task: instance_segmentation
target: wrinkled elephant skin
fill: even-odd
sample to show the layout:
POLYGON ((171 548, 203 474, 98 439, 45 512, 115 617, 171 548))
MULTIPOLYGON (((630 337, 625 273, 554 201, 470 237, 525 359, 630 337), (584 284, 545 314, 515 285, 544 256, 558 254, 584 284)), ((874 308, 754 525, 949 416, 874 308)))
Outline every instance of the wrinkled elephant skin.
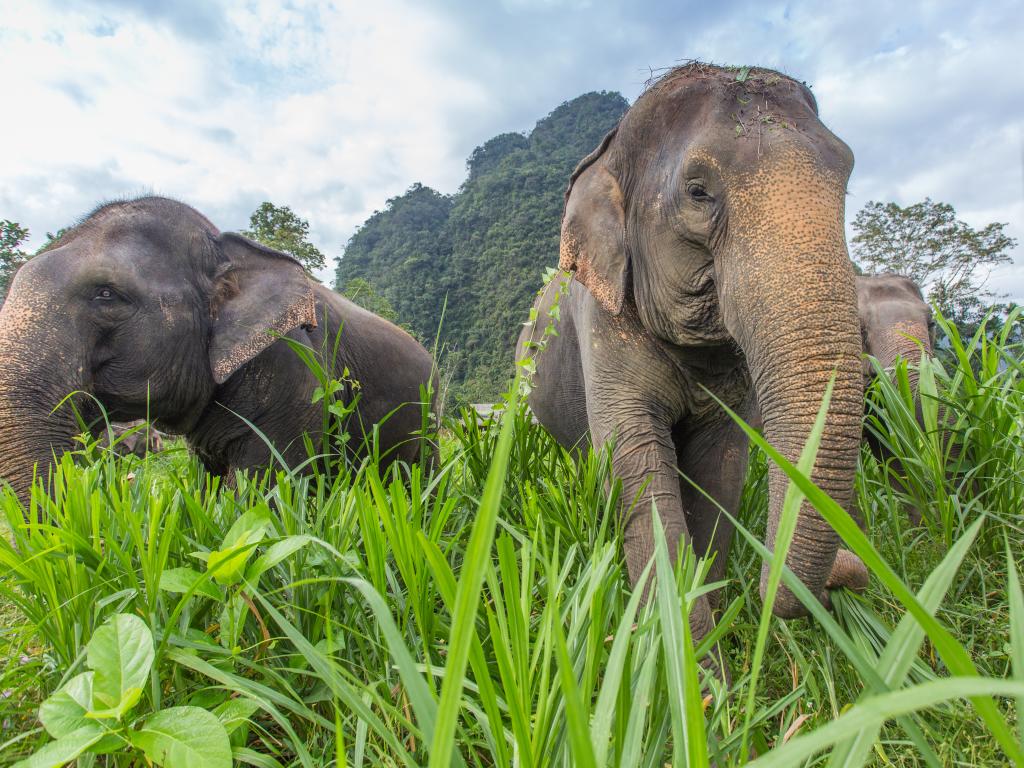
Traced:
POLYGON ((265 466, 271 461, 271 451, 246 421, 256 426, 294 468, 308 458, 301 436, 309 433, 316 445, 322 430, 322 408, 311 401, 318 380, 281 336, 322 353, 328 370, 340 378, 345 369, 360 386, 357 417, 350 420, 351 446, 361 446, 364 433, 380 421, 379 446, 384 460, 414 461, 420 456, 421 392, 432 380, 432 359, 420 344, 399 328, 316 283, 292 257, 232 233, 223 233, 188 205, 162 198, 150 197, 104 205, 19 270, 0 314, 0 474, 24 499, 35 467, 45 473, 53 455, 71 447, 78 427, 69 407, 53 408, 71 391, 88 393, 75 402, 82 414, 98 422, 97 400, 112 420, 150 419, 163 430, 183 435, 211 471, 231 477, 233 470, 265 466))
MULTIPOLYGON (((723 577, 733 525, 679 474, 688 477, 732 513, 737 507, 746 470, 747 441, 711 395, 738 411, 760 402, 766 438, 795 463, 809 434, 830 378, 835 388, 812 478, 844 507, 850 502, 860 440, 863 387, 855 283, 844 237, 844 202, 852 152, 819 121, 814 97, 804 85, 770 70, 752 69, 741 83, 735 70, 694 63, 673 70, 643 93, 615 129, 575 170, 567 192, 560 248, 560 267, 573 273, 560 300, 555 334, 540 343, 530 404, 539 420, 565 445, 612 443, 613 468, 623 484, 625 556, 634 584, 653 554, 652 502, 656 504, 674 558, 680 543, 692 543, 698 555, 714 555, 709 582, 723 577)), ((864 586, 867 574, 862 563, 847 552, 837 558, 839 537, 812 507, 803 504, 786 563, 813 593, 824 597, 827 588, 864 586)), ((557 279, 537 298, 537 322, 522 333, 517 352, 520 359, 540 340, 559 286, 557 279)), ((787 479, 773 466, 769 478, 768 548, 774 545, 787 479)), ((697 639, 712 630, 712 597, 697 599, 690 617, 697 639)), ((780 617, 802 616, 807 609, 784 587, 772 607, 780 617)))

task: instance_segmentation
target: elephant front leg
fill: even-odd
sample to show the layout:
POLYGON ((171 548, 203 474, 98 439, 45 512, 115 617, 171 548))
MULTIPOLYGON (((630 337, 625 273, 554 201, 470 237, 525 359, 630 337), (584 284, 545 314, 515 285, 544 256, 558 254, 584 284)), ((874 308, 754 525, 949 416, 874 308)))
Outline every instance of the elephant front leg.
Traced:
MULTIPOLYGON (((693 539, 695 553, 700 557, 713 558, 707 577, 708 583, 725 579, 728 555, 735 526, 728 516, 721 513, 721 508, 735 516, 739 509, 748 463, 748 445, 745 433, 730 419, 720 418, 713 422, 676 435, 680 491, 687 517, 688 528, 693 539)), ((713 609, 718 607, 719 590, 708 594, 713 609)))
MULTIPOLYGON (((675 448, 671 434, 670 420, 654 414, 643 404, 633 408, 619 404, 615 411, 617 419, 590 418, 594 447, 600 449, 607 441, 613 441, 612 462, 614 474, 622 483, 623 536, 626 563, 631 583, 635 586, 655 553, 653 508, 657 509, 666 538, 670 560, 675 564, 680 547, 691 544, 679 487, 675 448)), ((689 621, 694 640, 699 641, 714 628, 711 610, 706 596, 700 596, 691 607, 689 621)), ((651 595, 652 576, 645 586, 647 597, 651 595)))

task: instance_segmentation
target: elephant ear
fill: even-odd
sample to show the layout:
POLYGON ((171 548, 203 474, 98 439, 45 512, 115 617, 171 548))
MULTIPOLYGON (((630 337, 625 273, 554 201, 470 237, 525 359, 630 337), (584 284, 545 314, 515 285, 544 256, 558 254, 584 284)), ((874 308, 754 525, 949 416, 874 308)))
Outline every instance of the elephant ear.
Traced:
POLYGON ((312 284, 301 264, 287 254, 264 246, 235 233, 223 233, 218 240, 218 244, 227 261, 218 268, 211 309, 213 323, 209 354, 214 380, 220 385, 242 366, 272 344, 282 335, 300 326, 316 327, 315 303, 312 284))
MULTIPOLYGON (((615 316, 622 312, 629 274, 629 261, 625 247, 625 215, 623 194, 616 178, 608 169, 602 158, 588 157, 580 164, 567 191, 561 231, 559 267, 563 270, 574 271, 576 279, 583 284, 603 307, 615 316)), ((611 136, 610 134, 598 151, 603 150, 611 136)))

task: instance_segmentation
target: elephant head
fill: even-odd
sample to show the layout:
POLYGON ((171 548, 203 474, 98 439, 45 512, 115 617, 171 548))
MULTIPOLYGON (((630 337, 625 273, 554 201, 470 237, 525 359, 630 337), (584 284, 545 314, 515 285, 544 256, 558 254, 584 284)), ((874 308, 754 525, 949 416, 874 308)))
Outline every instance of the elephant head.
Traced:
POLYGON ((90 394, 76 401, 86 420, 97 416, 95 401, 100 401, 114 421, 150 417, 170 432, 187 433, 208 406, 215 388, 284 333, 301 325, 316 325, 312 287, 301 265, 287 255, 262 246, 236 234, 219 232, 206 218, 188 206, 165 198, 150 197, 102 206, 18 271, 0 315, 0 473, 24 499, 32 482, 33 466, 44 472, 55 455, 70 447, 79 427, 70 407, 55 408, 69 392, 90 394))
MULTIPOLYGON (((899 357, 913 364, 919 362, 922 356, 932 356, 935 324, 930 307, 925 301, 920 287, 910 278, 894 274, 858 275, 856 281, 859 314, 865 354, 875 357, 884 369, 891 369, 899 357)), ((862 368, 866 383, 873 379, 874 371, 866 357, 862 368)), ((913 366, 907 371, 912 385, 916 385, 918 373, 913 366)))
MULTIPOLYGON (((802 84, 770 70, 721 68, 697 63, 675 69, 642 94, 617 127, 574 173, 566 197, 559 266, 572 271, 609 314, 634 312, 642 326, 668 350, 703 350, 707 360, 723 359, 722 348, 741 350, 762 415, 766 438, 794 463, 806 442, 829 381, 835 375, 834 391, 812 478, 842 506, 849 507, 860 441, 862 405, 861 346, 854 276, 844 236, 844 198, 854 159, 849 148, 820 122, 813 94, 802 84)), ((838 536, 817 512, 804 503, 786 563, 816 595, 827 586, 860 585, 867 579, 863 565, 847 552, 837 559, 838 536)), ((773 547, 788 479, 774 466, 770 471, 768 546, 773 547)), ((782 617, 806 612, 789 590, 782 589, 773 608, 782 617)))

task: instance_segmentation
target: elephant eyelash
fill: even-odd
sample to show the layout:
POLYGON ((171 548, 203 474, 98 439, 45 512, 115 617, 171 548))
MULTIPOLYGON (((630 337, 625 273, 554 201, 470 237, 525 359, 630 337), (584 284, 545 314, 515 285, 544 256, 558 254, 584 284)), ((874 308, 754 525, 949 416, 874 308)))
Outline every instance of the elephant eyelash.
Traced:
POLYGON ((713 201, 713 197, 709 195, 703 186, 696 184, 692 184, 687 187, 687 194, 693 199, 699 202, 708 202, 713 201))

